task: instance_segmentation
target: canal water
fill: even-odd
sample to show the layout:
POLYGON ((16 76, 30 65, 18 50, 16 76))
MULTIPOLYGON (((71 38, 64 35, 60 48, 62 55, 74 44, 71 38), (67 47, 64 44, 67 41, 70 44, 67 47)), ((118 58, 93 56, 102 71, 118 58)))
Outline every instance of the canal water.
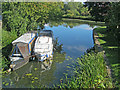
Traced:
POLYGON ((6 88, 6 87, 13 88, 31 88, 33 87, 38 88, 42 86, 53 87, 51 86, 56 85, 60 83, 60 79, 64 79, 65 77, 65 73, 67 73, 69 77, 73 75, 73 69, 68 66, 70 66, 74 65, 74 62, 76 58, 81 57, 86 51, 88 49, 94 46, 93 35, 93 28, 97 25, 91 25, 86 23, 74 22, 55 22, 51 22, 47 24, 45 24, 44 29, 45 30, 51 30, 53 31, 54 39, 56 42, 56 49, 54 53, 53 60, 49 61, 39 62, 35 61, 31 61, 27 64, 19 69, 8 74, 3 75, 3 87, 6 88))

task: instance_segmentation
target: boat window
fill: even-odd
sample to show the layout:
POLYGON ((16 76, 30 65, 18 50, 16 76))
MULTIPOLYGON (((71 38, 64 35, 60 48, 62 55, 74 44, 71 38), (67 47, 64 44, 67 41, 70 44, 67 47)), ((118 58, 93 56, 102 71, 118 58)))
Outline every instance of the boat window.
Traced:
POLYGON ((15 57, 22 57, 22 56, 18 47, 16 46, 18 45, 16 45, 13 52, 12 56, 15 57))

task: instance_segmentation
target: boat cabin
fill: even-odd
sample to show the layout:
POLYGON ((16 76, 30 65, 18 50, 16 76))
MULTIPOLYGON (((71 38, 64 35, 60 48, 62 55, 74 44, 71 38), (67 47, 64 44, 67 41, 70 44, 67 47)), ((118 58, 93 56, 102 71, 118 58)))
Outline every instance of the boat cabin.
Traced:
POLYGON ((53 51, 53 32, 50 30, 43 30, 41 31, 40 32, 35 42, 34 50, 33 50, 35 54, 39 61, 44 61, 44 60, 49 58, 50 60, 50 57, 54 56, 52 55, 53 51))
POLYGON ((35 42, 36 37, 35 33, 25 33, 25 34, 21 36, 12 42, 13 46, 13 48, 12 55, 10 57, 11 61, 15 61, 23 58, 29 57, 32 53, 32 49, 34 45, 34 40, 35 42))

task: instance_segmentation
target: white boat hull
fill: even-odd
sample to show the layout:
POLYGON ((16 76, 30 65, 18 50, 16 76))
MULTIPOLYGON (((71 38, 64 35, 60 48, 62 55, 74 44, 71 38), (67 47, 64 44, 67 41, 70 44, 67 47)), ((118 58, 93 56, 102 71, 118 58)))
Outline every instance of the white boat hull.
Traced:
MULTIPOLYGON (((43 61, 49 58, 49 59, 52 58, 53 54, 52 56, 53 52, 53 38, 51 32, 48 32, 48 37, 46 34, 45 36, 43 32, 41 36, 38 36, 38 37, 35 42, 34 51, 35 54, 39 61, 43 61), (52 36, 49 35, 50 33, 51 35, 52 36)), ((45 34, 47 33, 46 31, 45 34)))

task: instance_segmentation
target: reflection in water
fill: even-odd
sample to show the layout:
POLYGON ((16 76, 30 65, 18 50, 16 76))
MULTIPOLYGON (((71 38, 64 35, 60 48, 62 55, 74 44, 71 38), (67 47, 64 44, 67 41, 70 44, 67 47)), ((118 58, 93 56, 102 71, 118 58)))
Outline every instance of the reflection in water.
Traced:
POLYGON ((63 48, 63 44, 59 44, 58 42, 58 38, 57 37, 54 41, 54 51, 60 53, 61 53, 63 48))
POLYGON ((45 28, 45 30, 52 30, 54 34, 54 37, 57 38, 58 38, 58 42, 63 45, 61 45, 61 48, 62 46, 64 53, 65 51, 67 56, 71 56, 71 57, 75 58, 79 57, 84 54, 85 51, 86 53, 86 50, 94 45, 93 38, 93 33, 92 35, 93 31, 92 32, 93 28, 91 28, 86 24, 82 24, 82 25, 72 27, 74 28, 67 27, 67 28, 62 25, 56 26, 51 27, 46 25, 45 28), (87 31, 86 29, 87 27, 87 31))
POLYGON ((87 47, 80 45, 82 46, 76 46, 78 45, 74 46, 67 45, 63 47, 65 47, 65 48, 72 52, 76 52, 76 51, 80 52, 84 52, 87 48, 87 47))
POLYGON ((11 82, 14 84, 9 86, 2 85, 4 86, 2 87, 29 87, 34 86, 35 88, 36 84, 41 84, 37 86, 48 84, 53 80, 54 80, 54 76, 52 76, 52 73, 49 78, 49 74, 54 72, 55 68, 51 70, 50 71, 53 60, 46 60, 43 62, 34 62, 32 61, 23 67, 15 71, 14 71, 9 75, 5 75, 4 78, 3 82, 11 82), (41 82, 42 80, 42 84, 41 82))
POLYGON ((46 70, 50 70, 52 64, 52 60, 45 60, 44 62, 40 62, 42 63, 41 66, 42 71, 40 72, 45 72, 46 70))
MULTIPOLYGON (((50 20, 49 25, 50 27, 62 25, 65 27, 68 27, 72 28, 76 26, 79 26, 85 24, 89 25, 89 27, 94 28, 96 26, 102 25, 101 26, 105 24, 103 23, 98 23, 94 22, 90 21, 92 22, 85 20, 87 21, 81 21, 83 20, 79 21, 81 20, 76 21, 78 20, 68 19, 62 19, 64 20, 55 21, 51 21, 50 20)), ((47 26, 48 24, 44 25, 47 26)))
POLYGON ((3 88, 8 87, 32 87, 30 86, 34 87, 38 87, 38 86, 40 87, 46 85, 51 86, 52 85, 52 81, 57 79, 55 78, 53 73, 55 72, 56 68, 56 62, 61 63, 65 60, 66 55, 65 52, 62 52, 62 44, 60 44, 59 45, 58 40, 57 38, 53 41, 55 42, 54 45, 55 50, 54 48, 53 60, 46 60, 42 62, 37 62, 37 60, 35 61, 31 61, 26 65, 19 69, 12 72, 10 73, 12 74, 6 75, 3 77, 3 82, 10 82, 12 83, 6 86, 4 83, 3 88), (50 84, 51 82, 51 85, 50 84))
POLYGON ((63 44, 59 44, 58 42, 58 38, 57 37, 54 41, 54 52, 53 59, 55 62, 59 62, 60 63, 64 62, 64 61, 66 58, 66 54, 67 53, 63 52, 63 44))
MULTIPOLYGON (((45 86, 50 86, 50 88, 53 84, 57 84, 60 83, 60 79, 63 78, 64 78, 64 73, 68 73, 69 76, 72 76, 73 72, 71 68, 67 69, 68 64, 71 65, 75 65, 71 62, 75 60, 75 58, 79 57, 85 53, 87 49, 94 46, 92 34, 93 33, 92 30, 91 26, 90 26, 84 22, 67 21, 63 22, 63 21, 61 22, 51 22, 48 24, 46 24, 44 29, 53 31, 54 39, 54 49, 53 60, 49 61, 47 61, 47 60, 43 62, 31 61, 26 65, 19 69, 15 71, 11 72, 11 74, 6 75, 8 74, 3 75, 3 87, 11 87, 16 88, 14 87, 21 88, 27 88, 31 87, 31 88, 35 87, 37 88, 45 86)), ((92 25, 93 28, 95 25, 92 25)))

